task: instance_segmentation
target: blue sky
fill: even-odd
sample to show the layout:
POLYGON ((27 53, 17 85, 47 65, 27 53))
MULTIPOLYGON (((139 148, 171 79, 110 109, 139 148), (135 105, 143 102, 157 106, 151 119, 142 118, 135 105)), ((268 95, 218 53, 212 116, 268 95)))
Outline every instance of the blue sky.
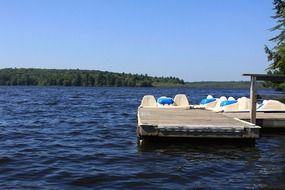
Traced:
POLYGON ((20 0, 0 0, 0 69, 9 67, 75 69, 105 70, 116 72, 139 73, 157 76, 174 76, 182 78, 187 81, 214 81, 247 80, 247 78, 242 77, 242 73, 264 73, 268 64, 264 49, 264 44, 270 44, 267 40, 275 34, 268 30, 275 25, 275 21, 269 17, 274 14, 272 0, 139 0, 20 0))

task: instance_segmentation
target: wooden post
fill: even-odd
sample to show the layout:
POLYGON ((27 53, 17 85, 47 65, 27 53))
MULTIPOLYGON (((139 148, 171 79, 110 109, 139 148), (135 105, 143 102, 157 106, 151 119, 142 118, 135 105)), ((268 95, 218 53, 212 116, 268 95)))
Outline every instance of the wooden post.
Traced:
POLYGON ((250 113, 250 122, 254 124, 256 124, 256 78, 255 76, 251 76, 251 80, 250 95, 251 108, 250 113))

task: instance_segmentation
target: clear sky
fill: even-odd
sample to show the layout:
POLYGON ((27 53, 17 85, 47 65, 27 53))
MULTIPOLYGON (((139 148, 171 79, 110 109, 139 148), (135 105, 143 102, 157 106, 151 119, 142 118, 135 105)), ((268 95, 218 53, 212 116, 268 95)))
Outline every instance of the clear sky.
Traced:
POLYGON ((0 68, 14 67, 37 68, 77 69, 103 70, 116 72, 139 73, 155 76, 174 76, 182 78, 187 81, 197 81, 248 80, 241 73, 264 73, 268 63, 263 47, 274 34, 268 30, 275 25, 275 21, 269 17, 274 14, 272 0, 122 0, 0 0, 0 68))

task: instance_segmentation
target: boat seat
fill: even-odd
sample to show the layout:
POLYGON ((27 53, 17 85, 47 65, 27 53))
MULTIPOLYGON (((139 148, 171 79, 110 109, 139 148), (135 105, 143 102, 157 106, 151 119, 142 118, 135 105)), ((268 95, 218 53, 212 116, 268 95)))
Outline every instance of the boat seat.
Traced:
POLYGON ((238 99, 238 103, 239 105, 238 109, 241 110, 249 110, 251 105, 250 104, 250 99, 246 97, 242 97, 238 99))
POLYGON ((207 109, 208 108, 212 109, 211 108, 213 109, 216 105, 219 99, 214 98, 212 95, 209 95, 205 98, 208 100, 212 100, 203 106, 207 109))
POLYGON ((174 98, 174 107, 181 108, 190 109, 190 105, 187 97, 185 94, 177 94, 174 98))
POLYGON ((149 107, 147 108, 153 108, 157 107, 157 105, 155 97, 152 95, 145 95, 142 100, 141 103, 142 104, 138 107, 145 108, 149 107))
POLYGON ((242 97, 237 100, 237 103, 231 104, 223 107, 223 111, 226 112, 240 112, 249 111, 250 107, 250 99, 246 97, 242 97))
POLYGON ((224 96, 222 96, 216 100, 215 104, 212 104, 216 106, 211 107, 206 107, 207 110, 210 110, 216 112, 221 112, 222 111, 222 107, 220 106, 221 102, 225 101, 228 99, 224 96))

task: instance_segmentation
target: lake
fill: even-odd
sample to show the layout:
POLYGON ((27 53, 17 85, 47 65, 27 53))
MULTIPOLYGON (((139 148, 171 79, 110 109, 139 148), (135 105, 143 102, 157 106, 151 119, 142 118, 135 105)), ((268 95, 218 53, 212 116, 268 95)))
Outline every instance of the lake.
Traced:
MULTIPOLYGON (((136 111, 144 94, 152 94, 157 97, 165 95, 174 97, 175 94, 182 93, 186 94, 192 104, 197 103, 209 94, 218 97, 222 95, 236 97, 249 96, 249 89, 199 89, 177 88, 102 88, 64 87, 9 87, 1 86, 0 92, 0 189, 137 189, 269 189, 285 189, 285 134, 263 134, 262 138, 258 139, 255 146, 241 146, 228 144, 220 145, 207 144, 200 145, 188 143, 178 144, 155 144, 144 147, 137 145, 136 128, 136 111)), ((258 94, 265 95, 271 94, 280 95, 282 94, 269 90, 259 90, 258 94)))

